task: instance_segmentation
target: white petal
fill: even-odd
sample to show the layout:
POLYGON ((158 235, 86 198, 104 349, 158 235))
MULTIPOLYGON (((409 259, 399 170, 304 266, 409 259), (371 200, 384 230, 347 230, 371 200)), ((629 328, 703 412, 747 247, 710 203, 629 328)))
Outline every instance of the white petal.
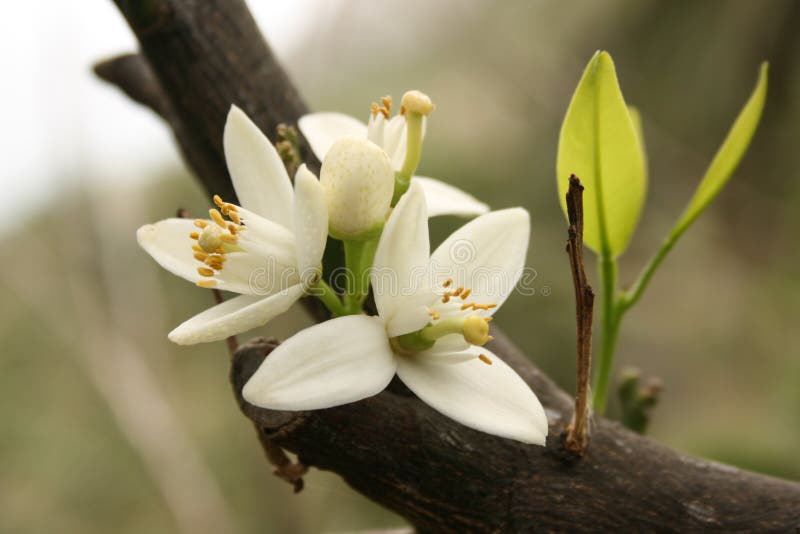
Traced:
POLYGON ((315 176, 303 164, 298 170, 295 177, 295 195, 294 218, 297 260, 297 266, 300 277, 305 283, 318 277, 328 235, 328 214, 326 200, 323 188, 315 176))
POLYGON ((290 181, 284 165, 274 146, 242 110, 233 105, 227 117, 223 138, 224 150, 229 173, 240 203, 243 207, 257 214, 280 224, 291 230, 293 226, 292 207, 293 193, 290 181))
POLYGON ((348 135, 366 137, 367 131, 366 125, 360 121, 348 115, 332 112, 306 114, 298 120, 298 127, 308 142, 317 158, 322 161, 333 143, 339 138, 348 135))
POLYGON ((243 397, 250 403, 264 408, 280 410, 308 410, 325 408, 357 401, 377 394, 387 386, 395 373, 396 362, 385 333, 383 322, 379 318, 360 315, 336 318, 303 330, 273 350, 243 388, 243 397))
MULTIPOLYGON (((438 286, 447 279, 452 278, 455 284, 472 290, 469 300, 481 304, 496 304, 499 308, 513 290, 523 271, 529 239, 529 216, 527 211, 521 208, 512 208, 485 214, 464 225, 443 242, 431 256, 431 267, 438 286)), ((492 308, 488 313, 494 313, 497 308, 492 308)))
POLYGON ((412 180, 420 183, 424 191, 428 210, 428 216, 433 217, 441 215, 453 215, 467 217, 480 215, 489 212, 489 206, 461 190, 436 179, 418 176, 414 176, 412 180))
MULTIPOLYGON (((197 268, 206 266, 193 257, 195 251, 190 247, 197 242, 188 237, 190 233, 200 231, 194 224, 193 220, 173 218, 160 221, 156 223, 143 226, 137 230, 137 240, 139 244, 157 263, 170 272, 191 282, 196 283, 200 280, 210 280, 198 273, 197 268)), ((247 283, 237 279, 224 280, 217 277, 217 288, 238 293, 251 293, 247 283)))
POLYGON ((249 295, 242 295, 231 299, 206 310, 186 321, 172 331, 168 336, 171 341, 183 345, 189 345, 220 340, 252 329, 261 326, 276 316, 284 312, 297 300, 303 295, 303 288, 299 284, 290 287, 286 290, 268 297, 249 295))
POLYGON ((484 354, 492 361, 491 366, 476 358, 465 360, 455 355, 427 356, 423 353, 398 358, 398 375, 409 388, 422 400, 441 413, 469 427, 492 434, 528 443, 543 445, 548 431, 546 415, 536 395, 516 373, 496 356, 483 347, 472 347, 466 352, 473 355, 484 354))
POLYGON ((401 168, 404 162, 407 148, 407 127, 405 117, 400 115, 396 115, 384 123, 383 136, 383 148, 392 161, 393 166, 397 171, 401 168))
MULTIPOLYGON (((462 353, 472 346, 464 338, 463 334, 449 334, 437 340, 431 351, 441 354, 462 353)), ((475 358, 475 355, 467 355, 471 358, 475 358)))
POLYGON ((392 320, 402 307, 414 307, 420 304, 418 295, 429 292, 427 267, 430 253, 427 217, 424 195, 419 184, 412 184, 400 200, 386 223, 377 248, 371 273, 371 279, 376 305, 380 316, 386 321, 389 331, 395 330, 392 320))
POLYGON ((139 244, 157 263, 170 272, 191 282, 196 282, 202 278, 197 272, 197 268, 200 264, 193 256, 194 252, 191 247, 195 242, 188 236, 191 232, 200 232, 191 219, 170 218, 153 224, 144 225, 137 230, 137 240, 139 244))
POLYGON ((239 208, 237 212, 246 227, 238 233, 240 246, 250 252, 265 258, 274 258, 280 264, 296 267, 297 259, 294 233, 276 222, 272 221, 243 208, 239 208))
POLYGON ((226 253, 222 270, 218 271, 215 278, 218 282, 218 288, 228 290, 232 287, 238 288, 236 292, 263 297, 276 294, 289 287, 300 283, 299 273, 294 263, 284 263, 274 256, 265 257, 245 252, 226 253))
POLYGON ((387 325, 387 333, 389 337, 395 337, 419 330, 427 325, 431 320, 429 313, 427 304, 420 304, 418 305, 405 305, 398 310, 387 325))

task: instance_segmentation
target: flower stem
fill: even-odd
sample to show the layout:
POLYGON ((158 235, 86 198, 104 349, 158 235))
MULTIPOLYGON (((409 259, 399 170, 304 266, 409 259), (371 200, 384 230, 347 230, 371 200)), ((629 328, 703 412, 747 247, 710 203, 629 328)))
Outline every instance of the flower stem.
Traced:
POLYGON ((313 292, 314 296, 318 298, 332 314, 334 318, 348 314, 340 298, 336 293, 324 280, 320 280, 314 288, 313 292))
POLYGON ((359 314, 369 293, 369 269, 371 268, 378 242, 378 237, 364 240, 344 240, 345 258, 345 263, 347 270, 347 291, 344 297, 344 306, 347 314, 359 314))

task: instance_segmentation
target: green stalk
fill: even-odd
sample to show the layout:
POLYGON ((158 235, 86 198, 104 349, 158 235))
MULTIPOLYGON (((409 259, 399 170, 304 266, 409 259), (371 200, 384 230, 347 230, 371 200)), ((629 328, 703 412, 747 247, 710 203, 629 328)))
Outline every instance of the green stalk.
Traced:
POLYGON ((347 280, 347 291, 344 297, 344 307, 349 315, 361 313, 363 304, 369 293, 369 282, 368 273, 372 265, 378 242, 378 237, 364 240, 344 240, 345 264, 348 273, 347 280))
POLYGON ((600 352, 597 359, 597 370, 594 377, 593 394, 593 407, 596 412, 601 414, 605 411, 608 391, 615 349, 618 337, 623 309, 620 305, 620 300, 617 294, 617 262, 613 257, 605 255, 601 257, 600 266, 603 296, 603 309, 601 327, 601 343, 600 352))
POLYGON ((322 280, 320 280, 315 287, 314 296, 320 300, 331 313, 335 317, 339 317, 348 314, 340 298, 326 282, 322 280))

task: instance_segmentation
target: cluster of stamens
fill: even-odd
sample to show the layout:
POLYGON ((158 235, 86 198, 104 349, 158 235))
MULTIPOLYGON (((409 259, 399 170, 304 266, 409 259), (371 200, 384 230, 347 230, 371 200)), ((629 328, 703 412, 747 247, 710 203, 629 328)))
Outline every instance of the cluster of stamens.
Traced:
MULTIPOLYGON (((493 339, 488 333, 487 326, 479 326, 493 321, 493 317, 480 317, 476 315, 470 315, 465 319, 464 326, 464 334, 468 341, 472 343, 481 345, 493 339)), ((460 286, 451 289, 453 285, 453 280, 449 277, 442 285, 446 291, 442 297, 441 302, 446 304, 455 299, 466 301, 473 290, 460 286)), ((496 304, 478 304, 474 302, 464 302, 460 307, 461 312, 470 309, 476 311, 480 310, 485 311, 496 307, 496 304)), ((486 354, 479 354, 480 361, 488 365, 492 365, 492 361, 486 354)), ((429 314, 434 321, 440 319, 440 314, 433 309, 429 309, 429 314)))
POLYGON ((209 215, 212 221, 197 219, 193 222, 200 231, 192 231, 188 236, 197 243, 192 244, 195 259, 203 264, 197 268, 197 273, 206 278, 198 281, 197 285, 201 287, 214 287, 217 282, 214 278, 218 272, 222 270, 226 257, 225 245, 235 245, 238 241, 237 234, 245 228, 242 224, 235 205, 224 202, 219 195, 214 195, 213 200, 218 209, 209 209, 209 215), (226 220, 223 216, 227 217, 231 220, 226 220))
MULTIPOLYGON (((451 298, 459 298, 464 301, 470 296, 472 290, 458 285, 455 289, 446 291, 442 297, 442 302, 446 303, 450 302, 451 298)), ((463 310, 471 309, 475 311, 481 310, 485 311, 497 307, 497 305, 493 303, 489 304, 479 304, 474 302, 464 302, 459 309, 463 310)), ((449 278, 443 283, 443 287, 446 289, 452 286, 453 280, 449 278)))
MULTIPOLYGON (((385 119, 389 119, 391 114, 392 104, 392 97, 388 95, 380 98, 380 104, 373 102, 371 105, 371 112, 373 116, 377 116, 379 113, 383 115, 385 119)), ((401 115, 405 114, 405 109, 401 105, 400 113, 401 115)))

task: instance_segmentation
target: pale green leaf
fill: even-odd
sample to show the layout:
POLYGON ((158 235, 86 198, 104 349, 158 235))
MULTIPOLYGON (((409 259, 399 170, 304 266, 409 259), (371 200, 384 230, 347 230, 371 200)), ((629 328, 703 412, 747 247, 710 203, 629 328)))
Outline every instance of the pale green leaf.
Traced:
POLYGON ((689 204, 673 230, 672 235, 679 235, 690 225, 718 194, 730 178, 746 151, 759 122, 766 99, 768 66, 765 61, 760 68, 758 80, 754 89, 747 102, 740 112, 723 143, 716 154, 689 204))
POLYGON ((607 257, 616 257, 626 248, 640 216, 646 192, 646 177, 644 157, 638 133, 620 90, 611 56, 606 52, 598 52, 593 56, 585 70, 569 106, 560 133, 557 161, 557 178, 562 207, 566 211, 565 196, 570 175, 575 173, 585 187, 584 196, 584 212, 585 216, 584 239, 588 246, 607 257))
POLYGON ((635 132, 638 140, 645 173, 645 177, 647 180, 647 163, 648 163, 646 150, 640 112, 639 112, 638 108, 629 105, 628 109, 635 132))

